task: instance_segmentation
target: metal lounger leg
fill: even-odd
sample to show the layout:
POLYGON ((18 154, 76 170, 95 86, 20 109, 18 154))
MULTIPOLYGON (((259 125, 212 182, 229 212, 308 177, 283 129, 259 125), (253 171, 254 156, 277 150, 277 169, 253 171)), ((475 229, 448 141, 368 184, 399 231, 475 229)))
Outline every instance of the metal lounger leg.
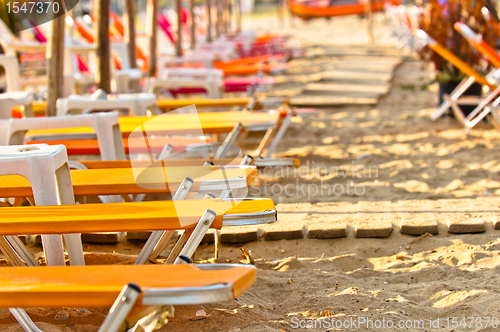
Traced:
POLYGON ((129 284, 124 286, 114 303, 100 328, 99 328, 98 332, 115 332, 119 331, 124 321, 135 304, 141 292, 140 288, 134 284, 129 284))
MULTIPOLYGON (((167 231, 154 231, 150 236, 147 241, 134 263, 135 264, 144 264, 150 256, 153 251, 158 244, 161 239, 163 235, 167 231)), ((194 182, 191 178, 185 178, 171 200, 183 200, 191 188, 194 182)))
POLYGON ((431 117, 431 118, 434 122, 436 120, 440 117, 450 108, 452 102, 456 101, 475 81, 475 77, 471 76, 466 79, 462 80, 459 84, 452 92, 449 96, 449 100, 445 100, 438 108, 431 117))
POLYGON ((214 235, 214 258, 217 259, 219 258, 219 254, 220 242, 221 233, 220 230, 215 230, 214 235))
MULTIPOLYGON (((215 212, 209 209, 207 209, 203 215, 189 238, 178 256, 183 255, 189 258, 191 258, 194 252, 201 242, 204 236, 210 227, 216 216, 215 212)), ((173 264, 181 263, 181 260, 177 257, 173 264)))
POLYGON ((215 158, 216 159, 226 158, 225 157, 236 140, 242 128, 243 127, 241 123, 237 123, 233 128, 232 130, 227 136, 222 145, 217 151, 215 158))
POLYGON ((254 159, 254 158, 249 155, 245 155, 240 163, 241 166, 247 165, 251 165, 254 159))
POLYGON ((266 158, 271 158, 272 155, 277 146, 283 137, 290 123, 295 111, 294 109, 290 109, 289 112, 285 118, 282 122, 279 128, 268 149, 267 153, 266 158))
POLYGON ((34 258, 17 236, 5 236, 6 239, 17 254, 24 262, 26 266, 37 266, 39 265, 34 258))
POLYGON ((158 160, 162 160, 167 158, 171 153, 173 149, 172 145, 168 144, 166 144, 158 155, 157 158, 158 160))
MULTIPOLYGON (((164 249, 174 234, 174 231, 165 231, 160 238, 157 243, 157 244, 152 252, 149 257, 149 259, 153 259, 159 256, 159 255, 164 249)), ((216 196, 209 192, 210 193, 206 193, 203 199, 211 199, 216 198, 216 196)))
POLYGON ((2 236, 1 238, 0 236, 0 250, 6 257, 11 264, 11 265, 16 266, 26 266, 26 263, 21 259, 19 255, 12 247, 6 237, 2 236))
POLYGON ((500 87, 497 87, 494 91, 489 94, 475 109, 466 117, 465 123, 466 127, 471 128, 473 127, 487 115, 491 110, 492 109, 487 108, 487 105, 493 102, 495 99, 500 93, 500 87), (481 111, 484 109, 483 113, 481 111))
POLYGON ((170 264, 174 263, 174 262, 179 255, 179 254, 182 249, 188 238, 187 232, 183 232, 181 236, 179 238, 171 252, 165 262, 165 264, 170 264))
POLYGON ((26 332, 44 332, 38 328, 24 310, 25 309, 19 308, 9 308, 10 312, 26 332))

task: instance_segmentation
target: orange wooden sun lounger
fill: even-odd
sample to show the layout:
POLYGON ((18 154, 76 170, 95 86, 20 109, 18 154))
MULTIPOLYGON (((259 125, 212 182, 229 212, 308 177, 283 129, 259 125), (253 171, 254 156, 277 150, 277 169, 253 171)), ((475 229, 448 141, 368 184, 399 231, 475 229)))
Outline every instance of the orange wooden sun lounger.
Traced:
MULTIPOLYGON (((0 267, 0 307, 46 307, 73 307, 82 308, 111 307, 124 285, 131 283, 137 284, 143 292, 155 288, 166 289, 171 288, 175 289, 205 287, 221 284, 230 285, 231 298, 237 297, 249 288, 256 280, 255 268, 251 266, 234 265, 229 269, 218 269, 219 264, 199 266, 180 264, 182 265, 112 265, 33 268, 35 267, 0 267)), ((164 304, 181 304, 183 300, 175 296, 164 304)), ((140 304, 149 305, 148 300, 149 296, 145 293, 140 304)), ((191 302, 184 299, 184 304, 204 303, 195 301, 191 302)))
POLYGON ((194 229, 207 209, 216 214, 210 228, 220 229, 224 225, 231 224, 231 218, 235 215, 241 215, 269 211, 276 216, 274 203, 271 199, 248 200, 240 200, 236 206, 234 201, 218 199, 205 199, 201 200, 158 201, 99 204, 84 204, 53 206, 35 206, 0 208, 0 235, 20 235, 90 233, 112 231, 115 232, 155 230, 185 230, 194 229))
MULTIPOLYGON (((104 168, 128 168, 132 167, 132 161, 92 161, 82 160, 78 161, 89 169, 104 168)), ((177 166, 199 166, 208 161, 204 159, 166 159, 161 162, 166 166, 172 167, 177 166)), ((221 159, 211 159, 210 161, 216 165, 224 166, 235 165, 241 165, 243 160, 242 158, 237 158, 233 159, 229 158, 225 158, 221 159)), ((272 160, 275 167, 277 165, 277 161, 281 161, 280 167, 281 166, 300 167, 300 160, 296 158, 275 158, 272 160)), ((270 166, 266 159, 256 159, 249 164, 258 167, 263 167, 270 166)), ((134 161, 134 166, 139 167, 147 167, 151 165, 151 161, 134 161)))
MULTIPOLYGON (((194 105, 198 108, 227 107, 240 106, 245 106, 249 102, 251 98, 244 97, 242 98, 234 98, 212 99, 182 99, 162 100, 158 101, 158 106, 161 110, 165 111, 169 111, 180 108, 195 104, 194 105)), ((32 107, 34 112, 35 116, 45 116, 46 102, 34 102, 32 107)), ((19 107, 14 107, 12 110, 12 117, 17 118, 22 118, 22 112, 19 107)), ((259 108, 259 104, 257 102, 257 109, 259 108)))
MULTIPOLYGON (((142 116, 134 117, 130 116, 120 117, 119 120, 120 129, 123 136, 127 138, 133 133, 142 127, 148 134, 167 135, 183 135, 197 133, 202 129, 205 134, 227 133, 231 131, 237 123, 242 123, 243 129, 250 130, 266 130, 270 127, 276 127, 279 123, 281 116, 280 112, 273 111, 267 112, 240 112, 230 111, 228 112, 186 114, 167 114, 154 117, 146 117, 142 116)), ((29 131, 26 135, 27 139, 32 136, 48 136, 69 134, 74 135, 90 134, 89 139, 95 132, 89 128, 68 128, 66 129, 40 130, 35 130, 29 131)))
MULTIPOLYGON (((133 153, 160 153, 166 145, 172 145, 172 152, 184 152, 191 145, 196 145, 207 144, 214 141, 211 137, 198 138, 182 137, 156 137, 148 139, 148 147, 144 146, 144 139, 123 138, 123 144, 126 154, 133 153)), ((95 139, 51 139, 46 141, 47 144, 52 145, 65 145, 69 155, 100 155, 99 142, 95 139)), ((39 144, 40 142, 27 139, 23 144, 39 144)))
MULTIPOLYGON (((71 170, 71 177, 75 196, 115 195, 132 194, 175 193, 186 177, 195 180, 190 190, 196 192, 200 191, 205 192, 210 191, 210 187, 222 185, 228 181, 233 182, 238 179, 243 180, 242 187, 250 184, 257 175, 256 168, 251 166, 235 167, 201 166, 185 166, 183 167, 169 167, 129 168, 119 168, 109 169, 103 168, 84 170, 71 170)), ((23 177, 15 175, 0 176, 0 197, 29 197, 33 195, 30 183, 23 177)), ((161 161, 157 164, 161 166, 161 161)))
MULTIPOLYGON (((204 265, 181 264, 177 265, 126 265, 51 267, 38 268, 34 267, 0 267, 0 307, 8 308, 26 331, 40 331, 22 308, 41 307, 112 308, 97 332, 119 332, 135 325, 144 315, 162 313, 173 317, 173 305, 190 305, 229 301, 239 296, 249 289, 256 281, 256 267, 237 264, 214 264, 204 265), (150 310, 146 306, 154 306, 150 310)), ((164 319, 159 326, 166 324, 164 319)))

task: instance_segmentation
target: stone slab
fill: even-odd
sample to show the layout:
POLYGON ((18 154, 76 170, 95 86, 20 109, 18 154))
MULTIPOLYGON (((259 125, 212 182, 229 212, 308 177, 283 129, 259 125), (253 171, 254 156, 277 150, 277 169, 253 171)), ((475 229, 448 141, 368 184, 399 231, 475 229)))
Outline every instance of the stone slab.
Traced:
POLYGON ((82 233, 81 236, 82 242, 87 243, 112 244, 115 244, 119 242, 120 238, 120 234, 119 233, 111 232, 103 232, 101 233, 82 233))
POLYGON ((438 234, 438 225, 437 221, 433 220, 406 219, 402 219, 400 223, 400 233, 410 235, 422 235, 427 233, 434 234, 432 235, 438 234))
POLYGON ((323 224, 313 223, 308 227, 308 231, 307 238, 327 239, 347 237, 347 222, 341 222, 343 223, 329 224, 323 224))
POLYGON ((259 239, 258 232, 259 234, 259 228, 256 226, 243 226, 239 227, 228 227, 222 228, 221 233, 221 243, 240 243, 256 241, 259 239))
POLYGON ((266 241, 273 241, 285 239, 289 240, 300 239, 304 238, 305 232, 305 221, 308 213, 278 213, 278 219, 275 223, 262 225, 260 227, 262 231, 261 237, 266 241))
POLYGON ((132 241, 147 241, 150 236, 152 232, 148 231, 143 231, 145 232, 140 231, 142 232, 127 232, 126 235, 127 240, 132 241))
POLYGON ((391 234, 393 227, 393 223, 395 220, 395 204, 390 202, 368 202, 360 201, 357 205, 358 211, 356 215, 356 221, 354 231, 355 238, 380 238, 387 237, 391 234))
POLYGON ((377 104, 378 100, 377 98, 369 97, 355 97, 333 96, 317 96, 299 95, 291 98, 290 101, 291 105, 300 106, 334 106, 351 104, 362 105, 373 105, 377 104))
POLYGON ((370 93, 379 95, 388 93, 390 86, 386 84, 382 85, 353 84, 329 83, 311 83, 306 85, 305 90, 308 91, 320 91, 343 92, 370 93))
POLYGON ((375 72, 366 72, 350 70, 334 70, 321 73, 322 80, 350 80, 373 81, 382 81, 387 82, 392 80, 393 76, 392 72, 381 73, 375 72))
POLYGON ((467 219, 459 219, 449 220, 447 224, 449 233, 459 234, 474 233, 481 233, 486 231, 486 227, 485 223, 483 219, 475 218, 469 218, 467 219))

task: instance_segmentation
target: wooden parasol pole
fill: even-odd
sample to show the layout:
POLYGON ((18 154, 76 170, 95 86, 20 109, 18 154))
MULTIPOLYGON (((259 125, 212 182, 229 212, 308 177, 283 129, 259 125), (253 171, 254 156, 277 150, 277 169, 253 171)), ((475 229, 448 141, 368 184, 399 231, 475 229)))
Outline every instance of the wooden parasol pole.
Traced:
POLYGON ((222 31, 221 27, 222 23, 222 3, 221 5, 222 0, 215 0, 216 6, 216 22, 215 26, 216 34, 217 39, 221 35, 222 31))
MULTIPOLYGON (((46 112, 47 116, 56 116, 56 103, 57 99, 63 96, 64 78, 64 40, 65 14, 58 17, 53 19, 50 24, 51 28, 51 35, 48 41, 46 52, 48 79, 48 95, 46 112)), ((64 8, 64 7, 60 0, 53 0, 58 2, 60 7, 58 8, 64 8)))
POLYGON ((124 42, 127 44, 130 63, 130 68, 137 68, 136 51, 135 28, 135 0, 124 0, 124 8, 125 6, 124 15, 124 19, 125 23, 124 28, 124 42))
POLYGON ((177 33, 175 45, 176 51, 176 55, 178 56, 182 56, 182 0, 175 0, 175 8, 177 15, 177 33))
POLYGON ((194 9, 194 0, 189 0, 189 7, 191 20, 191 24, 190 28, 191 34, 190 45, 191 49, 195 49, 196 45, 196 23, 194 9))
POLYGON ((227 34, 230 30, 230 4, 231 6, 230 0, 221 0, 222 2, 222 16, 223 28, 223 32, 227 34))
POLYGON ((374 44, 373 22, 372 5, 372 0, 364 0, 366 1, 367 9, 367 28, 368 32, 369 44, 372 45, 374 44))
POLYGON ((96 78, 98 87, 108 93, 111 93, 111 79, 110 56, 109 33, 109 24, 110 0, 95 0, 95 35, 97 36, 96 41, 96 57, 97 69, 96 78))
POLYGON ((152 77, 156 76, 157 52, 157 28, 158 4, 158 0, 147 0, 147 35, 149 42, 149 61, 148 76, 152 77))
POLYGON ((211 0, 206 0, 206 4, 207 22, 207 42, 211 43, 213 41, 212 30, 212 11, 211 0))
POLYGON ((235 12, 236 26, 237 32, 241 32, 242 28, 242 22, 241 5, 240 0, 234 0, 235 6, 235 12))

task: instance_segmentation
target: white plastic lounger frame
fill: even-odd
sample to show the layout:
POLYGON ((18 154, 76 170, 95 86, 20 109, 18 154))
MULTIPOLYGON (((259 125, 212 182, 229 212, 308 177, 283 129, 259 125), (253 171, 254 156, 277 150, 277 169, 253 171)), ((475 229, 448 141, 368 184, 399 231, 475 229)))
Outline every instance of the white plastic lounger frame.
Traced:
MULTIPOLYGON (((91 127, 95 132, 94 137, 97 137, 102 160, 126 160, 122 137, 119 125, 118 115, 113 112, 111 113, 102 113, 61 117, 30 118, 18 119, 0 120, 0 145, 19 145, 23 144, 25 135, 30 129, 47 129, 66 128, 91 127)), ((72 138, 77 139, 78 137, 72 135, 72 138)), ((69 137, 66 134, 65 138, 69 137)))
POLYGON ((57 101, 57 116, 63 116, 68 115, 71 111, 78 110, 80 113, 87 109, 98 110, 105 110, 128 109, 135 116, 146 116, 148 108, 154 115, 160 114, 159 113, 155 94, 145 93, 135 93, 131 94, 121 94, 114 96, 108 95, 106 99, 92 99, 91 96, 84 96, 72 95, 66 98, 59 98, 57 101))

